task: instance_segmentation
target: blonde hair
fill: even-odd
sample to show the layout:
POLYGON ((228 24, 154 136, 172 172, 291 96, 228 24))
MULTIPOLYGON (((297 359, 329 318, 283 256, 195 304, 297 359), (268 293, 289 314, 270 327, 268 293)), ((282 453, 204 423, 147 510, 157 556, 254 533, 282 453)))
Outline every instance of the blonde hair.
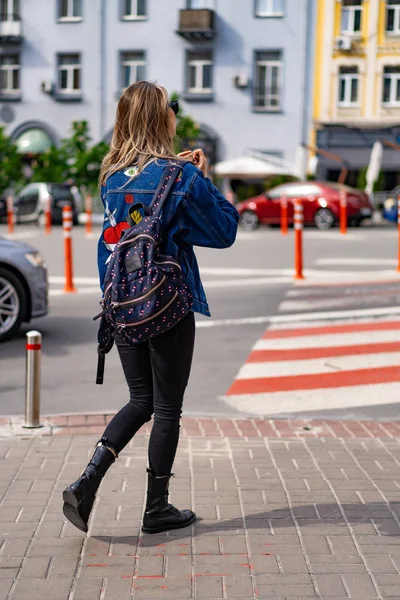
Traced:
POLYGON ((169 123, 168 107, 163 89, 156 84, 144 80, 133 84, 127 88, 119 100, 116 116, 116 121, 112 138, 110 150, 102 162, 99 181, 100 185, 104 183, 108 177, 118 170, 126 168, 135 163, 138 167, 140 172, 148 161, 153 158, 168 159, 176 159, 173 142, 173 137, 170 132, 169 123))

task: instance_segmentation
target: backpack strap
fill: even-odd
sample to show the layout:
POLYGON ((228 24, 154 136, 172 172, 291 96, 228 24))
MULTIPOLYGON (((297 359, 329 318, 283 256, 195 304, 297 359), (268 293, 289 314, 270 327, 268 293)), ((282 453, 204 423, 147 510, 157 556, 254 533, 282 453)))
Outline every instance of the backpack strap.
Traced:
POLYGON ((182 170, 182 166, 178 165, 171 166, 167 166, 165 170, 154 195, 150 207, 153 211, 153 215, 159 216, 171 190, 177 179, 179 174, 182 170))

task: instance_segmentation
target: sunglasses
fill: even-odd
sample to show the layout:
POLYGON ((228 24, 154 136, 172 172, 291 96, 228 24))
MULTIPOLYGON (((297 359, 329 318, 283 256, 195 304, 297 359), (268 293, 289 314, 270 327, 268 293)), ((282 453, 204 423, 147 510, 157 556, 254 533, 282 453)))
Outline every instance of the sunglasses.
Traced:
POLYGON ((168 105, 168 107, 172 109, 175 115, 177 115, 179 111, 179 101, 177 100, 173 100, 175 101, 171 101, 168 105))

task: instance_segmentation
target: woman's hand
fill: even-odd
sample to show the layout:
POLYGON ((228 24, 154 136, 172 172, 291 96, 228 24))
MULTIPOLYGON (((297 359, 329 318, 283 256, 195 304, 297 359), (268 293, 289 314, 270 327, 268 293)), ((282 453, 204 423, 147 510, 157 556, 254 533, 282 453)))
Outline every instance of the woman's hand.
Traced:
POLYGON ((193 151, 186 151, 179 154, 177 156, 185 159, 191 162, 202 171, 205 177, 207 177, 208 169, 207 163, 207 159, 202 149, 197 149, 193 151))
POLYGON ((192 151, 186 151, 179 153, 177 156, 185 159, 189 161, 189 162, 193 162, 193 155, 192 151))
POLYGON ((202 149, 197 149, 192 152, 193 158, 193 164, 200 169, 203 173, 206 178, 208 176, 208 172, 207 159, 202 149))

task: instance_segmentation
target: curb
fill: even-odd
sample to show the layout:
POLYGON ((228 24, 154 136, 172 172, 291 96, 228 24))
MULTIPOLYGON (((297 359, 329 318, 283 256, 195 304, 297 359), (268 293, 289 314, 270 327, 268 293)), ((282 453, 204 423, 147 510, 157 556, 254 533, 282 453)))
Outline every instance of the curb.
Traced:
MULTIPOLYGON (((289 419, 231 418, 184 417, 181 421, 181 435, 185 437, 220 438, 246 438, 296 439, 300 438, 373 439, 400 439, 400 422, 350 421, 339 421, 296 419, 289 419)), ((91 414, 73 414, 44 416, 41 420, 42 427, 34 429, 24 429, 22 416, 0 417, 0 438, 72 435, 101 435, 115 413, 93 413, 91 414)), ((149 435, 151 431, 151 424, 146 424, 136 435, 149 435)))

